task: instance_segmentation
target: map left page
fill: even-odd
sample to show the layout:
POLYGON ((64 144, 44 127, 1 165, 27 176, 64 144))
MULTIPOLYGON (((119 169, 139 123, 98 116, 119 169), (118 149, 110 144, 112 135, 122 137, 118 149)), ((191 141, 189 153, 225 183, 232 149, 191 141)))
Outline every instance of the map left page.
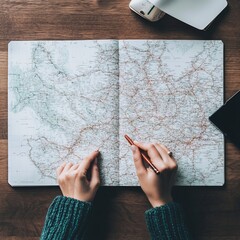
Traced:
POLYGON ((101 172, 101 181, 103 185, 118 185, 118 159, 119 155, 118 132, 119 107, 118 102, 119 95, 118 82, 118 41, 112 40, 100 40, 94 41, 14 41, 9 43, 8 96, 8 181, 13 186, 57 185, 56 180, 55 169, 64 161, 79 162, 92 151, 99 147, 102 153, 99 162, 101 172))

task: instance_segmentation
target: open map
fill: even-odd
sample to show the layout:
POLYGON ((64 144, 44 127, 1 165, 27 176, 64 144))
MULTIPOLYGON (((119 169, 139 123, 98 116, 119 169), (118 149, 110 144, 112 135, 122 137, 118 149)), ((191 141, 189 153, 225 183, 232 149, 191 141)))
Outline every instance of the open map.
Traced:
POLYGON ((13 186, 56 185, 56 168, 63 162, 79 162, 92 151, 99 147, 101 154, 99 161, 102 186, 137 186, 138 182, 129 146, 123 135, 127 134, 133 139, 146 142, 161 142, 172 151, 179 166, 176 185, 224 185, 224 139, 221 133, 210 124, 208 117, 223 104, 223 45, 222 41, 158 40, 86 40, 82 41, 14 41, 9 43, 8 108, 8 131, 9 159, 8 163, 9 183, 13 186))

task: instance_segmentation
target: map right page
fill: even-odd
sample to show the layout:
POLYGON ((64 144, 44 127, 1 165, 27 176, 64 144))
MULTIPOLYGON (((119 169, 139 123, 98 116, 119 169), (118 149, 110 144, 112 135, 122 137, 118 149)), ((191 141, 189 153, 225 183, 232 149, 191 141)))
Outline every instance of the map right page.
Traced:
POLYGON ((216 186, 224 184, 224 136, 210 124, 208 117, 223 104, 223 45, 222 41, 172 40, 120 40, 119 45, 119 86, 120 90, 119 101, 119 113, 120 117, 119 130, 120 141, 119 178, 119 185, 138 185, 131 150, 123 135, 127 134, 135 140, 146 142, 161 142, 171 150, 179 166, 176 185, 216 186))

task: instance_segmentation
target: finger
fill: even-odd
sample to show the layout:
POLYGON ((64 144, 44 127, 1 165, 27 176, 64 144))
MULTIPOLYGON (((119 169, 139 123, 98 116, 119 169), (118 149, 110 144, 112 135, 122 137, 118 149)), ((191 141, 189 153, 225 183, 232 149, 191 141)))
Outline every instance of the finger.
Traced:
POLYGON ((168 153, 172 153, 166 146, 160 143, 156 143, 159 145, 164 149, 171 158, 173 158, 173 156, 172 156, 168 153))
POLYGON ((98 188, 100 184, 100 180, 99 169, 97 163, 97 159, 96 157, 92 166, 91 173, 91 175, 90 186, 94 188, 98 188))
POLYGON ((151 161, 160 172, 162 172, 166 170, 168 166, 164 162, 160 153, 157 149, 155 145, 151 143, 148 144, 136 142, 134 140, 134 144, 138 145, 140 148, 147 152, 148 156, 149 156, 151 161))
POLYGON ((134 144, 141 149, 147 152, 148 156, 150 157, 151 161, 157 161, 162 160, 160 153, 158 151, 154 145, 154 144, 149 143, 149 144, 137 142, 138 141, 134 141, 134 144))
POLYGON ((58 167, 56 171, 57 175, 57 177, 61 174, 66 164, 66 162, 63 163, 58 167))
POLYGON ((170 158, 171 161, 175 163, 176 163, 176 161, 174 157, 169 155, 170 151, 171 152, 165 145, 158 143, 167 153, 170 158))
POLYGON ((62 172, 60 173, 62 174, 66 174, 67 171, 72 167, 73 163, 67 163, 64 168, 62 172))
POLYGON ((99 154, 99 150, 95 150, 97 151, 93 151, 90 155, 85 158, 84 159, 79 165, 78 169, 82 169, 83 171, 87 171, 89 168, 91 164, 98 155, 99 154))
POLYGON ((167 148, 163 148, 159 143, 156 143, 154 144, 156 148, 160 154, 164 162, 169 162, 170 161, 170 157, 167 152, 169 151, 165 149, 167 148))
POLYGON ((170 150, 164 145, 160 143, 156 143, 156 144, 161 146, 166 152, 170 152, 170 150))
POLYGON ((131 147, 133 155, 133 158, 136 170, 138 176, 142 174, 145 174, 146 173, 146 169, 143 163, 142 157, 140 151, 138 147, 134 145, 131 146, 131 147))
POLYGON ((155 145, 158 150, 162 156, 163 159, 170 168, 171 169, 177 169, 177 164, 174 158, 170 156, 169 156, 168 152, 170 152, 164 145, 157 143, 155 145))
POLYGON ((69 170, 67 171, 70 172, 76 170, 79 166, 78 162, 77 164, 73 164, 69 170))

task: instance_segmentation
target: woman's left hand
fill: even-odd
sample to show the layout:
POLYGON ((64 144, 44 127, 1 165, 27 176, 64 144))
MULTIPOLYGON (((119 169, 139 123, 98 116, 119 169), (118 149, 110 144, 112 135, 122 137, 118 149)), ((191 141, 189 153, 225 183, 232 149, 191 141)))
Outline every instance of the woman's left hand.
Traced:
POLYGON ((64 163, 59 167, 57 169, 57 180, 63 195, 67 197, 70 197, 81 201, 85 201, 89 202, 94 200, 95 195, 100 185, 100 181, 99 172, 97 164, 97 158, 99 151, 97 150, 93 152, 81 162, 77 164, 68 163, 64 163))

